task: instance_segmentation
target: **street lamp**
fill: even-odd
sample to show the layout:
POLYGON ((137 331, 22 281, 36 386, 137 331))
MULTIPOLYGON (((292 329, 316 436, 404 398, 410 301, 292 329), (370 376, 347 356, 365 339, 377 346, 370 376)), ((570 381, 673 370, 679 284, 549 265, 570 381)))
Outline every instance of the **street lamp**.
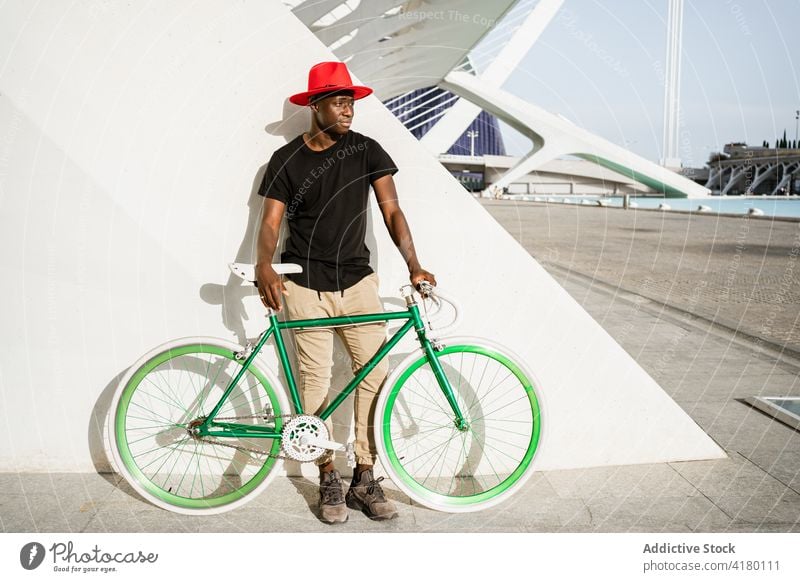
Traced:
POLYGON ((470 156, 474 158, 474 145, 475 139, 479 134, 480 133, 476 130, 469 130, 466 135, 470 138, 471 142, 471 151, 470 156))
POLYGON ((800 120, 800 110, 796 110, 796 125, 795 144, 797 147, 798 135, 798 123, 800 120))

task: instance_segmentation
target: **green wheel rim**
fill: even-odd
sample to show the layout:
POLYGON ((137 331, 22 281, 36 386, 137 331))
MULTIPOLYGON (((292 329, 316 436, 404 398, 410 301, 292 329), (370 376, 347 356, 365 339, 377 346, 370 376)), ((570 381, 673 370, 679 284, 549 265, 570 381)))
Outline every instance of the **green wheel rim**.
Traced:
MULTIPOLYGON (((149 478, 141 469, 134 459, 129 445, 126 420, 131 401, 138 387, 148 374, 169 360, 186 354, 201 353, 217 355, 236 363, 231 349, 209 344, 193 344, 166 350, 150 359, 135 372, 128 382, 120 398, 115 417, 115 437, 121 461, 134 479, 149 493, 156 498, 168 504, 189 509, 206 509, 223 506, 238 501, 250 493, 262 483, 277 462, 276 458, 267 456, 263 465, 246 483, 226 494, 211 498, 194 498, 177 495, 163 489, 149 478)), ((257 367, 253 366, 247 370, 256 378, 265 391, 275 416, 276 430, 281 431, 282 422, 279 416, 282 412, 280 403, 271 384, 257 367)), ((281 447, 279 439, 274 439, 268 454, 277 455, 281 447)))
POLYGON ((427 358, 423 356, 411 364, 402 374, 390 389, 386 404, 383 410, 382 427, 383 440, 390 465, 405 485, 423 498, 440 505, 465 506, 483 503, 498 497, 515 485, 528 469, 536 452, 539 441, 541 428, 539 403, 532 383, 517 364, 503 354, 491 349, 480 346, 468 345, 453 345, 445 348, 436 354, 440 356, 462 352, 480 354, 492 359, 508 369, 519 381, 526 393, 532 415, 532 428, 525 452, 515 469, 505 478, 494 486, 477 494, 460 496, 444 495, 421 484, 408 472, 398 456, 391 434, 392 422, 392 412, 404 386, 414 372, 427 363, 427 358))

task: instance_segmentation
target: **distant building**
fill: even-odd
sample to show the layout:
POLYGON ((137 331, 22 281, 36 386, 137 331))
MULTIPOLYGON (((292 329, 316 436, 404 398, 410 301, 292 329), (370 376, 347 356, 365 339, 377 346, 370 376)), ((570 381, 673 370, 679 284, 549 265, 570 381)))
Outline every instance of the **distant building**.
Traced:
POLYGON ((749 146, 743 142, 727 143, 723 148, 723 152, 711 154, 708 163, 708 176, 704 185, 716 195, 730 196, 753 195, 800 195, 800 149, 774 148, 759 146, 749 146))
MULTIPOLYGON (((507 194, 558 195, 610 196, 626 194, 643 195, 662 195, 644 185, 592 162, 575 158, 551 160, 535 171, 521 177, 507 187, 507 194)), ((519 161, 518 157, 489 155, 477 156, 442 154, 438 159, 469 191, 478 192, 491 185, 510 168, 514 167, 519 161)))

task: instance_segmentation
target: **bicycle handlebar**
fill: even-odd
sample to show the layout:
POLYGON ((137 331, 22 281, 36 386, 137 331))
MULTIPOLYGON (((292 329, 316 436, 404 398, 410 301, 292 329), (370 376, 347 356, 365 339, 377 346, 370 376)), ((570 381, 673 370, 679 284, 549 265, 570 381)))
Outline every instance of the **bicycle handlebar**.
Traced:
POLYGON ((417 283, 418 290, 423 297, 426 297, 432 293, 434 289, 434 287, 431 283, 426 280, 422 280, 417 283))
MULTIPOLYGON (((438 287, 436 287, 424 279, 417 283, 416 290, 423 299, 429 298, 436 303, 443 301, 451 305, 454 311, 454 317, 452 322, 448 325, 436 329, 437 334, 452 330, 460 323, 462 310, 459 303, 447 294, 442 294, 438 287)), ((251 264, 241 263, 229 263, 229 267, 234 274, 245 281, 255 285, 257 285, 255 273, 255 266, 251 264)), ((273 269, 280 274, 297 273, 302 272, 302 268, 298 265, 292 264, 273 264, 273 269)), ((403 292, 403 296, 406 297, 412 293, 403 292)), ((431 319, 429 315, 428 320, 433 319, 438 314, 438 310, 431 319)), ((411 285, 406 285, 403 289, 408 290, 411 285)))
POLYGON ((418 283, 419 290, 418 291, 422 298, 431 298, 434 302, 443 301, 451 305, 453 309, 454 313, 453 321, 449 324, 445 326, 434 328, 438 335, 439 334, 450 332, 458 326, 461 320, 461 316, 462 310, 460 305, 457 300, 448 295, 441 292, 438 287, 435 287, 427 281, 422 281, 418 283))

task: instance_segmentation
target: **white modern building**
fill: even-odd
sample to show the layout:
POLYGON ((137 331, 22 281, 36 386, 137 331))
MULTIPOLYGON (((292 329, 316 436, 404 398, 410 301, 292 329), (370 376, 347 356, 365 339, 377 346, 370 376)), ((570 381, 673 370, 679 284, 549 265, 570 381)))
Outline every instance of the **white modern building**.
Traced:
MULTIPOLYGON (((490 66, 479 72, 463 68, 468 53, 515 6, 515 2, 348 0, 283 3, 276 0, 177 0, 165 3, 8 1, 0 6, 0 259, 3 274, 0 307, 0 471, 110 471, 107 430, 110 401, 122 375, 144 352, 174 337, 208 335, 243 343, 264 328, 263 309, 254 291, 228 272, 228 262, 252 262, 262 202, 256 190, 271 153, 308 127, 308 111, 288 103, 287 96, 305 89, 308 69, 317 62, 346 58, 361 82, 373 85, 378 93, 361 101, 353 128, 378 139, 398 164, 397 188, 423 264, 465 307, 460 334, 487 336, 511 347, 536 374, 544 400, 544 438, 535 462, 541 470, 724 457, 723 451, 509 234, 494 221, 438 161, 436 143, 452 142, 481 107, 530 134, 536 149, 497 179, 506 184, 569 153, 650 185, 689 196, 702 193, 688 181, 503 91, 502 82, 531 39, 516 34, 490 66), (441 85, 459 96, 426 149, 380 101, 430 85, 441 85)), ((408 274, 373 205, 367 240, 388 308, 408 274)), ((520 24, 534 37, 561 3, 541 0, 520 24)), ((337 358, 337 379, 349 374, 344 358, 337 358)), ((346 409, 334 421, 348 427, 346 409)), ((275 354, 268 352, 265 363, 275 366, 275 354)))

